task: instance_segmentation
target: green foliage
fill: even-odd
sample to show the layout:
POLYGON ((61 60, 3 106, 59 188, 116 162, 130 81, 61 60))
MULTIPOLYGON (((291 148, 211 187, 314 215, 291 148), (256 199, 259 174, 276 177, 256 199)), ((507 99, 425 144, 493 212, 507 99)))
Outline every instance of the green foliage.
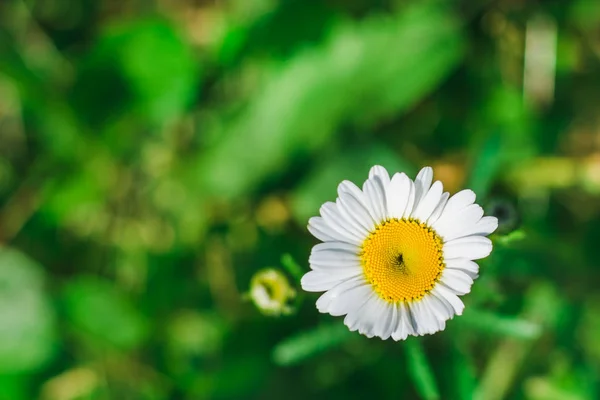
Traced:
POLYGON ((526 339, 533 339, 538 338, 541 334, 541 326, 532 322, 516 318, 502 316, 495 313, 487 312, 471 308, 465 312, 459 323, 467 325, 469 329, 476 329, 481 331, 498 335, 526 339))
POLYGON ((56 343, 56 335, 55 316, 47 297, 45 290, 45 278, 43 270, 34 262, 16 250, 4 248, 0 248, 0 327, 0 374, 11 374, 36 371, 45 366, 55 353, 56 343))
POLYGON ((99 37, 82 64, 82 68, 74 89, 74 98, 79 111, 88 117, 89 121, 98 127, 113 119, 122 116, 124 112, 136 111, 152 122, 160 122, 167 121, 181 114, 190 103, 197 89, 199 77, 197 64, 189 47, 171 25, 164 21, 151 19, 142 19, 133 23, 129 22, 109 26, 99 37))
POLYGON ((249 190, 263 177, 274 173, 286 165, 293 156, 304 156, 311 153, 330 140, 343 123, 350 123, 365 127, 380 119, 402 112, 419 100, 455 67, 462 54, 462 41, 456 25, 449 16, 429 7, 420 6, 407 12, 388 17, 377 16, 358 23, 346 23, 332 30, 330 37, 319 47, 300 52, 279 68, 272 71, 270 80, 257 89, 257 94, 238 117, 223 127, 219 134, 222 138, 196 167, 208 191, 227 198, 238 196, 249 190), (230 163, 232 155, 236 155, 237 163, 230 163), (251 167, 239 169, 239 164, 251 167), (418 48, 412 45, 419 40, 418 48), (369 73, 376 69, 377 74, 369 73))
POLYGON ((440 395, 437 387, 435 377, 431 365, 428 363, 426 355, 422 346, 416 339, 411 338, 406 341, 405 346, 407 357, 407 364, 408 372, 412 378, 417 390, 423 399, 430 400, 440 399, 440 395))
POLYGON ((108 282, 91 277, 82 277, 69 282, 62 292, 61 299, 67 320, 71 324, 78 334, 95 341, 94 346, 110 345, 127 350, 139 347, 147 334, 147 323, 134 306, 108 282))
POLYGON ((272 355, 273 360, 276 364, 284 366, 296 364, 329 349, 338 347, 353 336, 342 324, 329 324, 327 325, 322 325, 309 331, 303 332, 287 339, 279 343, 274 347, 272 355))
POLYGON ((453 383, 455 396, 459 399, 472 399, 477 385, 476 369, 472 360, 458 348, 455 348, 452 355, 452 364, 453 374, 448 377, 453 383))
POLYGON ((596 295, 600 212, 598 89, 600 72, 599 7, 596 1, 514 2, 357 0, 316 2, 257 0, 120 2, 116 1, 0 0, 0 400, 149 399, 289 399, 304 398, 599 399, 600 345, 600 298, 596 295), (300 284, 314 240, 305 227, 324 202, 335 200, 337 184, 346 179, 361 185, 374 163, 412 175, 428 164, 450 193, 469 187, 477 193, 477 202, 500 219, 491 256, 480 261, 479 278, 464 299, 466 310, 437 335, 398 342, 369 339, 347 330, 341 317, 321 316, 315 308, 316 294, 302 292, 300 284), (276 275, 257 278, 272 265, 276 275))
POLYGON ((299 282, 301 278, 305 272, 302 268, 294 259, 289 253, 287 253, 282 255, 281 259, 281 263, 284 268, 299 282))

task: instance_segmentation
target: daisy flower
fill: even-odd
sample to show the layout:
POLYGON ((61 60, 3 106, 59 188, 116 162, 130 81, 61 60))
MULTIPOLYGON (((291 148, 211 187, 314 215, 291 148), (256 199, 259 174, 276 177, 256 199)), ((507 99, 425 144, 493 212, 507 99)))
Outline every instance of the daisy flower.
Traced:
POLYGON ((413 182, 405 173, 395 173, 391 179, 385 168, 375 165, 371 170, 362 190, 349 181, 343 181, 338 187, 338 197, 335 202, 327 202, 320 209, 320 215, 309 220, 308 229, 315 237, 323 242, 313 246, 309 260, 311 270, 302 277, 301 284, 304 291, 323 292, 316 304, 318 311, 336 316, 345 315, 344 322, 349 329, 370 337, 376 336, 385 339, 404 340, 410 335, 421 336, 443 330, 447 320, 463 313, 464 305, 458 296, 468 293, 474 280, 478 275, 478 265, 472 261, 489 256, 493 244, 486 236, 495 231, 498 225, 496 217, 485 216, 482 208, 475 203, 475 193, 470 190, 463 190, 450 197, 439 180, 432 184, 433 170, 429 167, 423 168, 413 182))

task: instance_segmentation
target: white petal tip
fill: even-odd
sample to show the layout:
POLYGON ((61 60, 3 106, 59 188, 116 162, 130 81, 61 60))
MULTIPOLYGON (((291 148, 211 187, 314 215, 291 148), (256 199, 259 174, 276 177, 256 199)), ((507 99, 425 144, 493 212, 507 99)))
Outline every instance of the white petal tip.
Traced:
POLYGON ((417 177, 433 176, 433 171, 432 167, 428 166, 426 166, 422 168, 417 175, 417 177))
POLYGON ((384 167, 380 165, 375 165, 370 169, 369 174, 369 178, 373 178, 373 177, 378 176, 387 177, 389 180, 389 176, 388 172, 385 167, 384 167))

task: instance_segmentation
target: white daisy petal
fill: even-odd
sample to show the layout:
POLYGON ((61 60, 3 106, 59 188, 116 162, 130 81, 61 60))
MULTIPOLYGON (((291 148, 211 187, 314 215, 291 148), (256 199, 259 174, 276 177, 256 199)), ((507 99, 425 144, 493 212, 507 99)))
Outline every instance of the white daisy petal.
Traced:
POLYGON ((309 264, 313 270, 331 270, 332 274, 337 270, 345 269, 350 270, 352 269, 362 271, 361 262, 358 256, 358 249, 355 253, 347 250, 353 246, 351 245, 339 242, 327 242, 320 245, 328 245, 319 248, 315 245, 309 257, 309 264), (333 247, 334 244, 348 246, 346 247, 333 247))
POLYGON ((373 187, 376 194, 371 194, 371 196, 376 196, 378 199, 381 198, 381 202, 377 205, 381 213, 381 217, 378 221, 380 222, 384 220, 388 217, 387 206, 387 200, 386 195, 387 189, 390 184, 390 178, 387 171, 383 167, 379 166, 375 166, 370 170, 368 182, 372 182, 373 187))
POLYGON ((433 327, 430 324, 429 316, 426 312, 427 310, 422 308, 422 301, 417 301, 409 305, 410 310, 415 322, 416 333, 420 336, 424 335, 433 331, 433 327))
POLYGON ((382 336, 383 326, 386 322, 384 314, 387 310, 383 301, 379 296, 374 295, 367 304, 364 309, 365 313, 365 317, 358 329, 358 333, 369 338, 376 336, 380 337, 382 336))
POLYGON ((326 275, 330 275, 332 279, 336 279, 340 282, 347 279, 351 277, 357 277, 361 276, 362 272, 362 268, 359 266, 348 266, 340 267, 324 266, 317 264, 310 264, 311 272, 316 272, 320 274, 319 279, 327 280, 326 275))
POLYGON ((363 273, 360 269, 337 269, 334 272, 330 271, 310 271, 303 276, 301 280, 301 285, 304 291, 317 292, 329 290, 341 283, 351 278, 355 278, 363 273))
POLYGON ((452 315, 442 302, 434 296, 428 295, 423 298, 425 306, 430 310, 437 322, 438 331, 445 329, 445 321, 451 317, 452 315))
POLYGON ((404 340, 410 335, 415 335, 417 334, 413 327, 412 317, 408 308, 405 303, 401 303, 396 305, 398 317, 397 318, 398 322, 396 328, 392 334, 392 338, 397 341, 400 340, 404 340))
POLYGON ((482 236, 471 236, 467 237, 456 239, 444 244, 444 255, 445 259, 461 258, 465 258, 473 260, 484 258, 490 254, 492 249, 492 244, 490 239, 482 236))
POLYGON ((436 290, 432 290, 430 298, 435 299, 435 301, 444 311, 447 316, 446 320, 447 319, 452 319, 456 312, 457 307, 461 306, 457 303, 453 305, 450 301, 436 290))
POLYGON ((413 304, 419 306, 415 308, 419 313, 421 321, 420 328, 420 333, 423 335, 428 334, 432 334, 438 331, 443 329, 445 327, 445 323, 438 318, 435 313, 432 305, 428 298, 432 296, 428 296, 413 304))
POLYGON ((410 218, 413 211, 416 204, 415 201, 415 187, 413 181, 409 179, 409 188, 408 199, 405 211, 404 210, 403 218, 410 218))
POLYGON ((326 242, 333 242, 337 240, 345 240, 345 238, 339 234, 325 223, 322 217, 310 217, 307 228, 311 234, 321 241, 326 242))
POLYGON ((391 338, 396 341, 403 340, 409 335, 407 331, 403 328, 402 316, 403 310, 399 304, 391 304, 395 318, 391 323, 390 329, 391 333, 391 338))
POLYGON ((388 216, 391 218, 397 218, 399 219, 403 217, 411 194, 411 182, 407 175, 403 173, 396 173, 392 178, 386 192, 386 200, 388 216))
POLYGON ((397 321, 398 315, 397 308, 392 304, 386 303, 385 306, 386 307, 384 315, 385 322, 382 324, 381 333, 380 337, 384 340, 388 339, 392 335, 393 331, 397 325, 397 321))
POLYGON ((451 197, 443 191, 442 182, 432 183, 433 171, 428 167, 421 170, 414 182, 403 173, 396 173, 391 178, 382 166, 374 166, 361 189, 347 180, 338 185, 338 197, 335 203, 325 203, 320 210, 321 216, 310 218, 308 225, 309 231, 323 242, 313 246, 308 260, 311 270, 302 277, 301 284, 305 291, 324 291, 315 304, 320 312, 343 317, 349 329, 369 337, 377 336, 383 339, 404 340, 410 335, 418 336, 437 332, 445 328, 447 320, 463 313, 464 305, 459 296, 469 292, 480 267, 472 261, 486 256, 492 251, 492 243, 486 236, 497 229, 497 218, 483 216, 483 209, 475 203, 475 193, 466 189, 451 197), (397 272, 399 268, 408 268, 413 276, 409 280, 397 272))
POLYGON ((404 303, 404 307, 406 311, 407 318, 406 321, 408 325, 408 331, 413 333, 411 334, 416 336, 421 334, 417 333, 419 332, 419 327, 418 327, 416 318, 412 309, 410 306, 410 303, 404 303))
POLYGON ((472 204, 463 209, 459 212, 453 215, 449 215, 447 214, 441 218, 434 224, 436 231, 444 240, 448 241, 467 235, 474 230, 475 226, 481 219, 484 213, 482 208, 476 204, 472 204))
POLYGON ((446 286, 453 290, 456 294, 463 295, 470 292, 471 287, 473 283, 473 279, 466 273, 462 271, 455 269, 446 268, 442 273, 441 280, 446 286))
POLYGON ((344 324, 348 327, 350 331, 355 331, 360 330, 365 321, 368 316, 368 312, 367 311, 376 295, 372 290, 369 293, 362 296, 359 306, 355 307, 349 311, 344 319, 344 324))
POLYGON ((412 217, 420 221, 426 221, 430 217, 432 213, 439 204, 441 200, 443 189, 442 183, 440 181, 436 181, 431 187, 427 193, 421 198, 420 202, 416 203, 416 207, 414 212, 412 213, 412 217))
POLYGON ((427 223, 431 226, 438 220, 442 213, 446 205, 449 198, 449 194, 448 192, 444 192, 441 197, 440 201, 432 213, 431 216, 427 219, 427 223))
POLYGON ((352 253, 344 251, 330 250, 324 250, 318 251, 312 253, 309 258, 309 262, 322 263, 330 263, 333 265, 337 264, 348 265, 349 263, 354 264, 360 264, 360 257, 356 253, 352 253))
POLYGON ((444 329, 445 321, 449 319, 454 315, 454 311, 451 305, 447 302, 443 301, 435 296, 431 295, 424 298, 433 312, 440 322, 443 327, 440 329, 444 329))
POLYGON ((343 199, 339 197, 336 199, 336 203, 337 209, 340 215, 346 223, 352 226, 353 232, 361 237, 365 237, 369 233, 369 229, 365 227, 364 223, 365 221, 363 220, 356 202, 350 197, 344 196, 343 199))
POLYGON ((498 218, 491 216, 483 216, 480 220, 469 233, 469 235, 484 235, 482 236, 488 235, 494 232, 498 227, 498 218))
POLYGON ((343 181, 338 187, 338 193, 339 197, 338 202, 347 212, 349 216, 353 219, 363 228, 368 232, 374 229, 375 223, 374 217, 367 207, 363 192, 351 182, 347 181, 343 181))
POLYGON ((356 255, 360 252, 360 247, 352 244, 342 242, 338 242, 334 241, 335 242, 329 242, 316 244, 312 249, 313 253, 317 252, 326 251, 335 251, 344 252, 356 255))
POLYGON ((359 245, 363 242, 364 235, 361 229, 357 229, 355 225, 344 215, 341 214, 336 203, 328 202, 321 206, 320 213, 325 223, 328 225, 341 236, 346 240, 343 241, 359 245))
POLYGON ((442 215, 440 218, 444 217, 445 214, 452 215, 460 211, 470 205, 474 203, 476 196, 474 192, 468 188, 464 190, 460 191, 451 197, 449 199, 442 215))
MULTIPOLYGON (((316 303, 317 308, 320 312, 324 313, 328 312, 329 307, 341 297, 346 293, 356 288, 369 288, 369 285, 367 284, 362 276, 354 278, 352 278, 346 281, 340 283, 320 296, 316 303)), ((354 296, 354 297, 346 299, 351 301, 358 296, 354 296)))
POLYGON ((390 177, 386 169, 380 165, 376 165, 371 168, 369 172, 369 178, 371 179, 376 178, 386 185, 390 183, 390 177))
POLYGON ((332 301, 328 308, 329 313, 334 316, 340 316, 345 315, 356 310, 360 310, 369 300, 373 293, 370 287, 365 285, 361 285, 344 292, 332 301))
POLYGON ((386 309, 382 299, 380 299, 377 295, 373 295, 367 302, 362 309, 363 317, 358 325, 358 332, 370 338, 376 336, 381 336, 381 320, 382 314, 386 309))
POLYGON ((363 190, 365 194, 366 198, 368 202, 368 208, 371 212, 376 222, 376 223, 380 223, 386 218, 385 195, 385 188, 380 182, 375 179, 368 179, 363 186, 363 190))
POLYGON ((459 259, 446 260, 446 269, 453 269, 462 271, 468 275, 473 279, 477 278, 479 273, 479 268, 478 264, 468 259, 458 258, 459 259))
POLYGON ((414 182, 415 186, 415 204, 418 204, 430 188, 432 183, 433 175, 433 169, 430 167, 423 167, 419 172, 414 182))
POLYGON ((391 337, 392 331, 392 326, 397 315, 395 309, 391 304, 378 297, 377 299, 379 304, 379 315, 377 319, 377 324, 375 328, 375 336, 379 337, 384 340, 386 340, 391 337))
POLYGON ((462 315, 464 308, 464 304, 457 295, 448 288, 441 284, 437 284, 432 290, 431 293, 437 297, 446 301, 450 304, 454 311, 455 315, 462 315))
POLYGON ((330 270, 333 274, 338 270, 344 270, 342 269, 351 270, 362 270, 361 263, 347 260, 338 261, 340 260, 330 261, 326 260, 324 261, 320 259, 309 258, 309 263, 312 270, 319 270, 317 271, 330 270))
POLYGON ((346 315, 344 319, 344 323, 348 328, 349 330, 353 332, 358 330, 361 322, 364 317, 364 313, 362 312, 362 308, 368 299, 368 296, 365 301, 361 305, 358 309, 354 309, 349 311, 346 315))
POLYGON ((375 336, 377 336, 384 340, 388 339, 391 335, 391 325, 394 314, 391 305, 379 297, 377 297, 378 305, 378 315, 376 319, 375 336))

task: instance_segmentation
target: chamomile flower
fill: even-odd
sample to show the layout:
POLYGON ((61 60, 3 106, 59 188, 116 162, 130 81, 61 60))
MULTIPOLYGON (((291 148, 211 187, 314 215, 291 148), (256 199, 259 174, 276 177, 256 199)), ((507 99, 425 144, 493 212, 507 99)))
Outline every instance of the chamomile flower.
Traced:
POLYGON ((391 179, 384 167, 374 165, 362 189, 347 180, 339 185, 337 202, 327 202, 320 209, 321 216, 310 218, 308 226, 309 231, 322 242, 313 247, 309 260, 311 271, 303 276, 301 283, 305 291, 324 292, 316 302, 318 311, 336 316, 345 315, 344 322, 349 328, 369 337, 375 336, 385 339, 404 340, 410 335, 420 336, 443 330, 447 320, 463 313, 464 305, 459 296, 469 292, 474 279, 478 276, 478 265, 473 261, 488 256, 492 249, 492 243, 486 236, 495 231, 498 225, 496 217, 485 216, 482 208, 475 203, 475 193, 470 190, 463 190, 450 197, 439 180, 432 184, 433 172, 430 167, 423 168, 413 182, 405 173, 395 173, 391 179))
POLYGON ((290 285, 284 274, 277 270, 272 268, 267 268, 256 273, 252 278, 248 295, 255 305, 263 314, 271 316, 289 315, 294 311, 290 304, 296 297, 296 292, 290 285))

